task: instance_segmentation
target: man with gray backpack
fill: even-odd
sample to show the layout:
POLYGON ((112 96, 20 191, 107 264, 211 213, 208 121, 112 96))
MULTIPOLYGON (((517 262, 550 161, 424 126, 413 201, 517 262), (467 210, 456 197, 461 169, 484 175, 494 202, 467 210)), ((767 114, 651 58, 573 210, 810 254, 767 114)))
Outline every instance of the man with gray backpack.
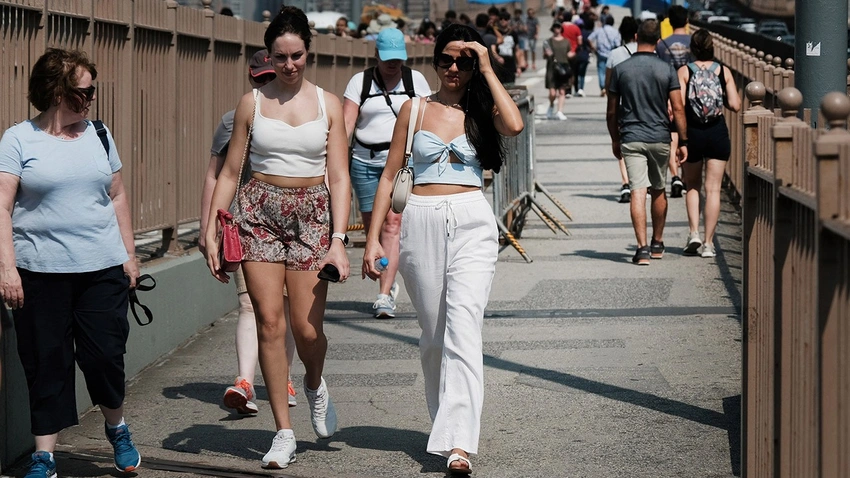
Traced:
POLYGON ((681 67, 677 73, 680 83, 684 86, 681 92, 684 103, 687 123, 687 136, 690 146, 687 161, 682 164, 686 188, 685 198, 690 232, 684 250, 685 255, 700 255, 705 258, 715 257, 716 251, 713 241, 719 215, 721 182, 730 153, 730 139, 723 113, 724 106, 736 112, 741 109, 741 99, 733 76, 729 68, 714 61, 714 48, 711 33, 703 29, 694 33, 690 44, 691 52, 696 60, 681 67), (704 211, 705 233, 703 241, 699 233, 700 193, 703 176, 703 165, 705 165, 705 202, 704 211))

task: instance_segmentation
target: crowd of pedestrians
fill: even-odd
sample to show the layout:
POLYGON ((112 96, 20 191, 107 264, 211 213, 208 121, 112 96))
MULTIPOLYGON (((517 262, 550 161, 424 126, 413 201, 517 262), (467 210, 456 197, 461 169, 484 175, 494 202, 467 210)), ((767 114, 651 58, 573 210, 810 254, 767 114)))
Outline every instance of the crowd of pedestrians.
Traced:
MULTIPOLYGON (((365 31, 376 41, 376 65, 353 75, 341 99, 305 79, 313 34, 304 12, 284 6, 265 31, 264 46, 249 62, 248 77, 252 87, 222 119, 214 135, 203 191, 200 249, 215 280, 230 282, 219 254, 219 217, 232 212, 244 255, 235 276, 239 305, 236 338, 237 376, 224 392, 223 403, 241 414, 258 413, 253 383, 259 361, 277 431, 261 465, 280 469, 295 461, 296 442, 288 409, 297 403, 289 372, 296 351, 305 368, 303 389, 315 434, 322 440, 335 435, 337 415, 323 371, 328 342, 323 331, 329 267, 343 283, 352 273, 345 251, 352 187, 365 225, 367 240, 360 272, 380 285, 373 308, 376 318, 394 318, 401 274, 422 330, 419 342, 427 406, 433 425, 426 451, 446 458, 449 473, 469 474, 478 449, 483 401, 483 319, 498 256, 498 232, 491 208, 482 192, 484 170, 498 172, 506 155, 500 137, 518 135, 524 128, 522 115, 505 88, 528 69, 536 70, 540 22, 533 8, 511 12, 495 9, 477 16, 472 26, 451 10, 440 27, 427 20, 409 37, 395 23, 379 16, 365 31), (440 84, 434 93, 421 73, 404 66, 409 41, 434 44, 432 64, 440 84), (413 170, 413 187, 403 215, 390 210, 394 175, 405 165, 413 170)), ((32 67, 28 99, 40 114, 7 130, 0 141, 0 294, 13 311, 19 352, 26 373, 36 450, 28 478, 56 476, 54 452, 59 431, 78 422, 74 390, 74 362, 82 369, 92 401, 103 412, 105 435, 113 447, 115 468, 128 473, 142 463, 124 416, 124 353, 128 335, 127 294, 139 276, 129 210, 121 176, 122 163, 108 127, 86 118, 96 95, 97 68, 82 52, 50 49, 32 67)), ((721 178, 731 150, 722 109, 738 110, 742 105, 729 69, 715 62, 712 36, 702 29, 690 37, 683 9, 668 11, 671 35, 663 39, 657 19, 624 17, 617 30, 611 13, 580 4, 553 12, 552 36, 540 44, 549 96, 548 118, 565 120, 564 101, 570 95, 584 96, 584 77, 591 55, 595 55, 601 95, 607 97, 607 124, 622 178, 621 202, 628 202, 638 247, 632 262, 644 266, 665 254, 663 235, 667 214, 666 176, 669 169, 675 184, 682 165, 689 227, 684 254, 713 257, 721 178), (651 234, 647 234, 646 194, 650 200, 651 234), (704 236, 699 233, 700 209, 704 209, 704 236), (704 173, 705 201, 700 205, 704 173)), ((335 35, 350 35, 345 18, 335 26, 335 35)))

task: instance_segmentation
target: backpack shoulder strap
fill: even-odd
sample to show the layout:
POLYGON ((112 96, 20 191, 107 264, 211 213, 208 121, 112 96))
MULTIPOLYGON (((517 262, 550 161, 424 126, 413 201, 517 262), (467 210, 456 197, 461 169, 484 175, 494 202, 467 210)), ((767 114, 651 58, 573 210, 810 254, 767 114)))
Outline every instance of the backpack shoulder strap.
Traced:
POLYGON ((107 131, 105 126, 103 122, 99 120, 93 120, 92 123, 95 128, 103 147, 108 155, 110 151, 110 147, 109 142, 107 136, 107 131))
POLYGON ((364 71, 363 79, 360 98, 360 106, 361 108, 364 102, 368 97, 370 93, 374 75, 375 67, 372 67, 365 70, 364 71))
POLYGON ((402 68, 402 80, 405 94, 411 98, 416 97, 413 80, 412 69, 408 67, 403 65, 402 68))

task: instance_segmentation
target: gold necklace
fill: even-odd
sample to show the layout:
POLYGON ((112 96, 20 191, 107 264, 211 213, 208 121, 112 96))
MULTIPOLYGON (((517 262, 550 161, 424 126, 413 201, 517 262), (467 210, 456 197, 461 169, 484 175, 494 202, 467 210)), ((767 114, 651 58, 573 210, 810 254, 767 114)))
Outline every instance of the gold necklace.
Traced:
POLYGON ((458 103, 456 103, 450 104, 444 101, 438 96, 435 95, 434 97, 437 102, 449 108, 454 108, 463 110, 462 106, 458 103))

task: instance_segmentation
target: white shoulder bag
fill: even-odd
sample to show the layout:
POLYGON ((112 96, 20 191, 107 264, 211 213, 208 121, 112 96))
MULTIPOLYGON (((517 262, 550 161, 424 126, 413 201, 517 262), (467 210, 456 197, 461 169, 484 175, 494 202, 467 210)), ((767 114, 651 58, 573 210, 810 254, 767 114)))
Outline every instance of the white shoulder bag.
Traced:
POLYGON ((418 115, 420 103, 420 98, 414 98, 411 103, 410 115, 404 157, 404 163, 401 169, 395 174, 391 196, 391 207, 392 211, 398 214, 402 213, 407 203, 413 187, 413 172, 410 167, 409 162, 412 152, 412 145, 416 121, 418 120, 418 115))

